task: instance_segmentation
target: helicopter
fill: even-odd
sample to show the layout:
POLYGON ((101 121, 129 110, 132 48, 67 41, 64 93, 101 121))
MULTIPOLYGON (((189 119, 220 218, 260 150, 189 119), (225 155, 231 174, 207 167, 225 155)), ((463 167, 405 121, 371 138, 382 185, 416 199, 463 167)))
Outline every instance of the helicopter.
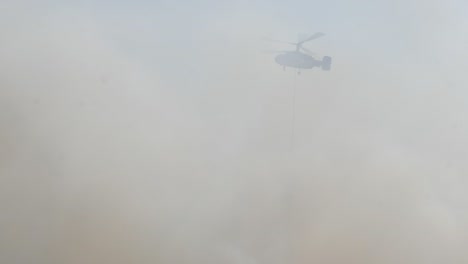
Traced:
POLYGON ((326 34, 318 32, 305 39, 298 42, 287 42, 271 39, 267 39, 270 41, 284 43, 288 44, 295 45, 295 50, 289 51, 275 51, 283 54, 278 54, 275 58, 275 62, 282 66, 284 71, 288 67, 297 69, 299 75, 301 69, 311 69, 315 67, 320 67, 324 71, 331 71, 331 66, 332 58, 329 56, 324 56, 321 60, 313 58, 313 53, 307 49, 303 47, 304 43, 318 38, 323 36, 326 34))

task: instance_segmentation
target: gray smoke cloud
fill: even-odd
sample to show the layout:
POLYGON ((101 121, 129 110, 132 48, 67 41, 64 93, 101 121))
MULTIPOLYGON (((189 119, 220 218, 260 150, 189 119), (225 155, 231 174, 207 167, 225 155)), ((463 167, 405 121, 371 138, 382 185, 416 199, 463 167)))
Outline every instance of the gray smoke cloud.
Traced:
POLYGON ((335 0, 328 4, 299 2, 289 4, 242 1, 183 3, 134 1, 109 3, 44 1, 40 4, 28 1, 0 3, 0 68, 0 209, 0 263, 10 263, 312 263, 466 263, 467 229, 466 161, 467 136, 465 74, 468 38, 463 34, 466 23, 462 1, 357 1, 347 2, 335 0), (333 58, 332 72, 304 71, 299 77, 294 70, 283 71, 266 50, 286 47, 262 41, 263 36, 295 41, 298 33, 328 32, 326 37, 308 44, 308 48, 333 58), (296 91, 294 147, 291 143, 293 85, 296 91))

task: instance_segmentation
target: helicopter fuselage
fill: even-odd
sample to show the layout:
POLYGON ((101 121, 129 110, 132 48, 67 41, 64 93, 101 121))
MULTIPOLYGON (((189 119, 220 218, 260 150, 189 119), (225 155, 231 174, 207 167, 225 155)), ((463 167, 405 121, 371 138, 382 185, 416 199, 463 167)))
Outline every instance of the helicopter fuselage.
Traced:
POLYGON ((311 56, 301 52, 297 51, 290 51, 292 52, 287 52, 283 54, 280 54, 275 57, 275 61, 284 67, 290 67, 300 69, 310 69, 314 67, 320 67, 322 63, 320 60, 316 60, 311 56))

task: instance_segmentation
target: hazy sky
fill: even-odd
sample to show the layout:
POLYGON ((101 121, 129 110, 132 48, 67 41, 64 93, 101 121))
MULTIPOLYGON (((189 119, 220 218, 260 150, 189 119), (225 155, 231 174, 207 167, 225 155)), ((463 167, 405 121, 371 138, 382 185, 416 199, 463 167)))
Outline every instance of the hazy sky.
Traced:
POLYGON ((467 263, 468 227, 467 164, 468 133, 467 78, 466 1, 335 1, 193 1, 2 1, 0 5, 0 210, 0 263, 248 263, 467 263), (305 70, 299 75, 292 69, 282 70, 268 50, 294 48, 264 41, 264 37, 295 41, 299 34, 323 32, 327 35, 305 45, 320 56, 333 56, 332 71, 305 70), (293 87, 296 91, 294 149, 291 145, 293 87))

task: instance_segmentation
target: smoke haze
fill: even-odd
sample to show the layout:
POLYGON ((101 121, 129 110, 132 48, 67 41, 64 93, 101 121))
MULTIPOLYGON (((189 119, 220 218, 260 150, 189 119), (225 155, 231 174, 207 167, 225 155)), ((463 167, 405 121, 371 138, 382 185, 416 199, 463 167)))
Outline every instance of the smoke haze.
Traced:
POLYGON ((170 1, 83 1, 79 4, 71 1, 7 1, 0 3, 0 209, 0 263, 230 263, 234 264, 287 263, 466 263, 468 240, 467 152, 468 112, 465 72, 467 66, 466 3, 462 1, 346 1, 337 0, 284 2, 252 1, 174 3, 170 1), (333 57, 332 71, 303 70, 300 76, 292 69, 282 70, 267 50, 292 48, 261 40, 266 37, 295 41, 298 34, 323 31, 328 35, 305 45, 316 53, 333 57), (296 93, 294 139, 292 135, 292 103, 294 84, 296 93))

